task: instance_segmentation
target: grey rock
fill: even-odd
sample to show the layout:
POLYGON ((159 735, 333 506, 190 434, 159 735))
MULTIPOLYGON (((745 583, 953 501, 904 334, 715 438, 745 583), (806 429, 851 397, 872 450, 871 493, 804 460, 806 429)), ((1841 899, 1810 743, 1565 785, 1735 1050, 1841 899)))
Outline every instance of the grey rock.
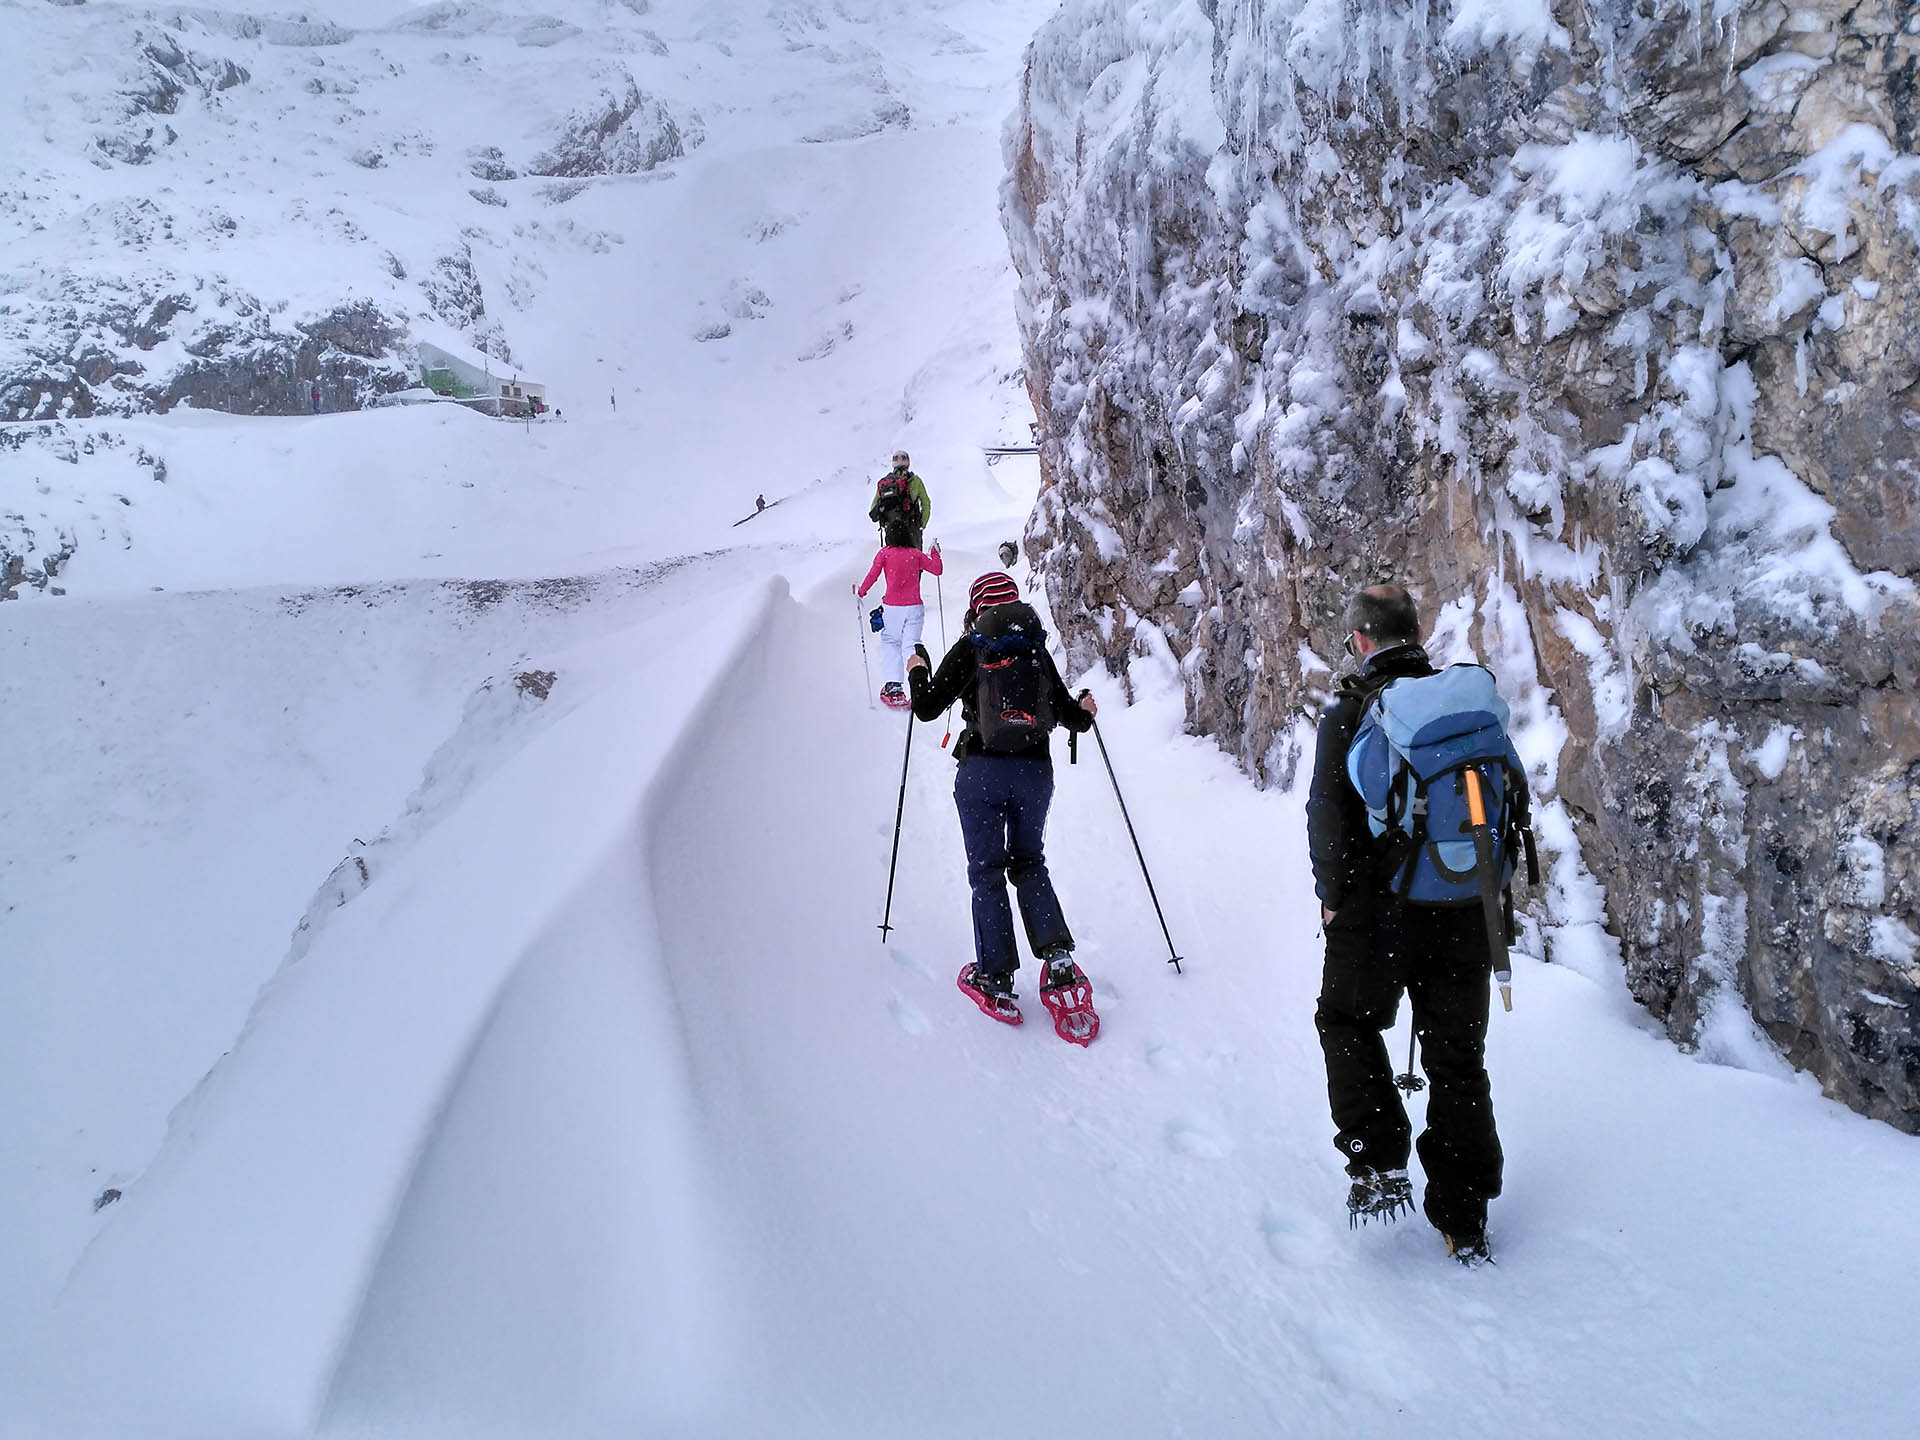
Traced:
POLYGON ((686 153, 704 140, 704 128, 695 114, 677 114, 664 103, 642 91, 631 75, 621 69, 604 86, 599 101, 572 113, 552 145, 529 161, 525 169, 535 175, 565 177, 644 173, 686 153))
MULTIPOLYGON (((1556 706, 1569 730, 1549 799, 1566 807, 1625 962, 1625 984, 1682 1045, 1717 1051, 1746 1018, 1841 1101, 1920 1132, 1920 911, 1912 788, 1920 773, 1920 352, 1920 168, 1914 162, 1920 16, 1891 0, 1756 0, 1715 21, 1689 0, 1552 6, 1564 38, 1450 50, 1448 9, 1362 1, 1326 63, 1272 11, 1205 6, 1214 44, 1180 52, 1117 113, 1103 76, 1129 56, 1071 0, 1049 27, 1075 38, 1029 68, 1008 140, 1003 215, 1017 265, 1027 382, 1041 426, 1042 491, 1025 539, 1077 670, 1170 651, 1185 685, 1189 728, 1214 737, 1264 784, 1294 779, 1298 722, 1325 676, 1300 667, 1302 649, 1338 661, 1346 601, 1361 584, 1401 580, 1519 695, 1556 706), (1221 130, 1188 134, 1172 97, 1210 86, 1221 130), (1873 132, 1888 138, 1899 164, 1881 168, 1872 144, 1825 146, 1873 132)), ((1534 901, 1548 932, 1565 917, 1534 901)))

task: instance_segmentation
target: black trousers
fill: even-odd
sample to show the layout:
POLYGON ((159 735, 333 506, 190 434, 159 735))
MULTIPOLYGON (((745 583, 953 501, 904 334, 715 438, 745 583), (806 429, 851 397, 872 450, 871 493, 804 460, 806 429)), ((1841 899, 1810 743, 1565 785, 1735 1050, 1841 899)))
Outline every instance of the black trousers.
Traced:
POLYGON ((1481 907, 1398 906, 1378 892, 1355 895, 1327 927, 1323 982, 1315 1018, 1326 1064, 1336 1144, 1351 1172, 1404 1168, 1410 1156, 1411 1126, 1397 1088, 1383 1033, 1392 1026, 1403 990, 1410 999, 1421 1059, 1430 1087, 1425 1128, 1417 1150, 1427 1179, 1423 1209, 1433 1226, 1450 1235, 1474 1234, 1485 1224, 1487 1202, 1500 1193, 1503 1159, 1495 1125, 1484 1053, 1490 998, 1490 959, 1481 907))
POLYGON ((1049 875, 1044 854, 1044 832, 1054 786, 1051 759, 1045 755, 1018 757, 980 753, 967 756, 957 767, 954 792, 968 863, 977 964, 981 974, 1010 977, 1018 968, 1019 958, 1007 885, 1012 882, 1030 948, 1037 959, 1048 950, 1073 947, 1073 939, 1049 875))

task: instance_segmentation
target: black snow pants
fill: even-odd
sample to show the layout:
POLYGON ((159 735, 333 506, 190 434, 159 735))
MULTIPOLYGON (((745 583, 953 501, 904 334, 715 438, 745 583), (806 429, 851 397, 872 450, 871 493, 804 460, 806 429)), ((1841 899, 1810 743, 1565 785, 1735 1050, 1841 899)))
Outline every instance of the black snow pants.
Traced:
POLYGON ((1487 1202, 1501 1193, 1502 1159, 1483 1054, 1489 1013, 1491 967, 1482 908, 1399 905, 1379 890, 1354 895, 1327 927, 1323 982, 1315 1019, 1325 1058, 1336 1143, 1350 1171, 1400 1169, 1408 1163, 1411 1132, 1383 1035, 1395 1019, 1402 991, 1409 996, 1424 1071, 1430 1084, 1426 1123, 1417 1148, 1427 1181, 1424 1212, 1434 1227, 1450 1235, 1472 1235, 1484 1227, 1487 1202))

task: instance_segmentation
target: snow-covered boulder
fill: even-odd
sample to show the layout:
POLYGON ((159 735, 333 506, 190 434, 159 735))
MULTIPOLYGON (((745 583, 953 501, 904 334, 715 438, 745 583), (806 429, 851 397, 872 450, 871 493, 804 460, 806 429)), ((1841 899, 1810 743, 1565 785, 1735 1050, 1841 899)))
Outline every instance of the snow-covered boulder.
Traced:
MULTIPOLYGON (((1347 598, 1375 579, 1407 582, 1440 630, 1440 648, 1487 656, 1533 725, 1536 780, 1568 813, 1637 995, 1683 1043, 1735 1061, 1755 1057, 1751 1023, 1849 1105, 1920 1130, 1920 973, 1906 940, 1920 925, 1911 785, 1920 774, 1920 296, 1919 13, 1892 0, 1260 0, 1231 7, 1191 0, 1068 0, 1030 48, 1022 108, 1008 128, 1003 214, 1022 279, 1021 317, 1047 481, 1027 539, 1061 616, 1088 615, 1067 636, 1077 665, 1167 644, 1187 677, 1190 718, 1264 779, 1291 777, 1314 657, 1338 661, 1347 598)), ((1557 880, 1538 915, 1550 946, 1579 910, 1578 888, 1557 880)))

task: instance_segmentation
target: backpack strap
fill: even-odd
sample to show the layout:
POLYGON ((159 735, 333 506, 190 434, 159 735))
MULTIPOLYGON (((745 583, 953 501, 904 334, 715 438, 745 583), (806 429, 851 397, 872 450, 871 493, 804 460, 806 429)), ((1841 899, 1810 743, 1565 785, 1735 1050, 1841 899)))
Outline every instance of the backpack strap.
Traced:
POLYGON ((1409 809, 1414 818, 1404 846, 1405 861, 1401 864, 1399 877, 1394 887, 1394 903, 1402 906, 1407 902, 1418 867, 1419 859, 1428 841, 1428 813, 1425 781, 1416 781, 1416 794, 1409 809))
POLYGON ((1538 888, 1541 884, 1535 837, 1531 826, 1530 791, 1524 771, 1508 765, 1509 781, 1507 830, 1510 845, 1516 838, 1525 857, 1527 882, 1531 887, 1538 888))

